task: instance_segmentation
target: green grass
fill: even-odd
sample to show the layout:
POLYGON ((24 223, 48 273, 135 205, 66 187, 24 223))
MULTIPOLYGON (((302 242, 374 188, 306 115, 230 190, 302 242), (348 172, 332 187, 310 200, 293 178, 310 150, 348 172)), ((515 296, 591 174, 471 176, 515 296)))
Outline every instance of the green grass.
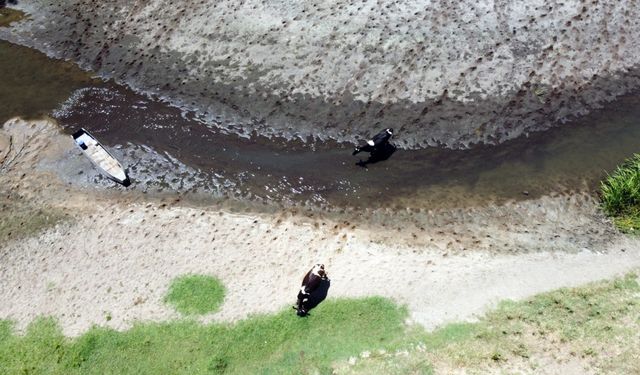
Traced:
POLYGON ((21 11, 9 8, 0 8, 0 27, 8 27, 11 23, 16 22, 24 18, 25 14, 21 11))
POLYGON ((279 374, 330 373, 332 362, 347 358, 371 347, 393 347, 393 343, 402 338, 405 332, 404 320, 407 316, 407 311, 382 298, 368 298, 355 300, 330 300, 323 303, 307 318, 298 318, 290 308, 273 315, 256 316, 233 325, 214 324, 203 325, 191 320, 138 324, 125 332, 95 327, 77 339, 69 339, 63 336, 53 319, 40 319, 31 324, 24 336, 14 334, 8 322, 0 322, 0 374, 217 374, 221 373, 240 374, 279 374))
MULTIPOLYGON (((423 374, 459 372, 478 373, 499 372, 538 373, 541 366, 574 360, 596 373, 640 373, 640 286, 634 273, 623 278, 545 293, 521 302, 506 301, 475 323, 450 324, 429 334, 418 327, 404 325, 408 312, 384 298, 349 299, 324 301, 308 318, 298 318, 290 308, 277 314, 255 316, 232 325, 222 324, 203 325, 190 319, 163 323, 142 323, 123 333, 97 326, 76 339, 65 338, 54 320, 43 318, 32 323, 24 336, 15 334, 10 323, 0 321, 0 374, 330 374, 423 374)), ((555 372, 564 373, 561 366, 555 372)))
POLYGON ((355 365, 339 364, 337 373, 348 374, 411 374, 448 373, 452 369, 469 372, 499 372, 510 367, 513 373, 536 373, 540 363, 565 362, 572 359, 593 369, 595 373, 640 373, 640 287, 635 274, 630 274, 623 278, 590 284, 579 288, 562 289, 540 295, 522 302, 505 301, 495 310, 489 313, 477 323, 448 325, 432 333, 414 335, 406 346, 407 354, 399 356, 393 354, 379 355, 360 360, 355 365))
POLYGON ((203 275, 185 275, 174 280, 171 284, 165 300, 176 308, 176 310, 184 314, 190 315, 211 313, 217 311, 224 299, 225 289, 222 283, 215 277, 203 275))
POLYGON ((640 154, 636 154, 631 158, 627 160, 601 183, 601 192, 602 206, 606 214, 614 218, 614 222, 618 228, 624 232, 633 232, 640 229, 640 154))

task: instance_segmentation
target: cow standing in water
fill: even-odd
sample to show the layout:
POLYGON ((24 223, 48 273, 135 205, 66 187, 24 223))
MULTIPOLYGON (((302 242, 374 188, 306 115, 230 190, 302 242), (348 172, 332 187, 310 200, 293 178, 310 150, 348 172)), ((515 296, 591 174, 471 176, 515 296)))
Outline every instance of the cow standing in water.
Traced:
POLYGON ((297 310, 297 315, 303 317, 307 315, 309 310, 316 306, 325 299, 327 294, 330 283, 324 268, 324 264, 317 264, 304 276, 301 287, 297 296, 297 303, 293 308, 297 310))
POLYGON ((356 155, 361 152, 369 152, 370 154, 366 161, 361 160, 355 164, 357 165, 366 168, 368 164, 371 164, 386 160, 396 151, 396 147, 388 141, 393 137, 393 129, 387 127, 365 143, 354 148, 353 155, 356 155))
POLYGON ((368 152, 372 154, 372 155, 380 151, 386 147, 389 143, 390 138, 393 136, 393 128, 387 128, 375 135, 372 139, 368 140, 365 144, 355 147, 352 155, 355 155, 361 152, 368 152))

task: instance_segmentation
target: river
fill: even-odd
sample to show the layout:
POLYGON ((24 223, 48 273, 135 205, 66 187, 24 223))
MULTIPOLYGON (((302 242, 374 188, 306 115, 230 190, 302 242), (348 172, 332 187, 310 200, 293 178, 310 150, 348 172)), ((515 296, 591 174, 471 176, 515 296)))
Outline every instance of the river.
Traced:
MULTIPOLYGON (((605 174, 640 148, 640 97, 636 95, 623 96, 596 112, 564 126, 526 136, 494 146, 481 145, 463 151, 436 147, 410 151, 399 149, 386 160, 364 166, 356 165, 360 158, 351 155, 352 144, 329 141, 310 143, 252 135, 226 134, 202 123, 189 113, 111 82, 96 79, 69 63, 51 59, 34 50, 3 42, 0 46, 0 74, 4 78, 0 93, 0 117, 50 115, 58 120, 65 132, 71 133, 80 127, 88 129, 123 159, 131 174, 134 189, 194 193, 204 196, 230 196, 297 204, 311 204, 324 207, 415 208, 462 207, 490 204, 570 191, 594 191, 605 174)), ((99 182, 95 174, 70 174, 69 180, 88 179, 99 182)))

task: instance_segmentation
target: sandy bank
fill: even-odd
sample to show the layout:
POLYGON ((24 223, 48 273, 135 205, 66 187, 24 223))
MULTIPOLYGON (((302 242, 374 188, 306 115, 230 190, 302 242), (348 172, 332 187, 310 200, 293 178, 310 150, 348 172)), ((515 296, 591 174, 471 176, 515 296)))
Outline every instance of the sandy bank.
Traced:
POLYGON ((59 134, 56 126, 44 121, 28 123, 17 120, 4 125, 1 138, 30 140, 24 151, 0 176, 3 195, 15 197, 14 203, 58 207, 71 213, 72 218, 34 237, 0 244, 0 318, 13 319, 23 329, 35 316, 50 315, 59 319, 66 334, 77 335, 96 324, 124 330, 136 321, 161 321, 179 316, 162 302, 170 280, 184 273, 208 273, 220 277, 229 290, 221 311, 202 320, 232 321, 252 314, 276 311, 292 303, 302 275, 314 261, 325 262, 332 281, 330 297, 384 295, 408 306, 413 320, 430 328, 457 319, 469 319, 503 298, 520 298, 546 290, 606 278, 640 266, 640 242, 619 236, 609 229, 593 232, 607 223, 594 213, 594 203, 579 197, 547 198, 499 207, 501 215, 482 217, 478 210, 476 220, 465 219, 435 222, 416 235, 401 229, 381 233, 361 223, 355 228, 330 218, 312 218, 286 214, 232 213, 217 206, 191 207, 173 199, 142 198, 140 194, 80 187, 61 183, 57 175, 43 166, 69 152, 70 139, 59 134), (512 218, 529 216, 534 223, 546 221, 549 215, 563 215, 560 222, 521 228, 512 218), (583 228, 582 238, 592 236, 589 249, 578 239, 571 241, 572 229, 583 228), (520 238, 518 254, 497 249, 520 238), (489 236, 477 237, 480 226, 486 229, 489 236), (457 240, 468 246, 462 249, 457 240))

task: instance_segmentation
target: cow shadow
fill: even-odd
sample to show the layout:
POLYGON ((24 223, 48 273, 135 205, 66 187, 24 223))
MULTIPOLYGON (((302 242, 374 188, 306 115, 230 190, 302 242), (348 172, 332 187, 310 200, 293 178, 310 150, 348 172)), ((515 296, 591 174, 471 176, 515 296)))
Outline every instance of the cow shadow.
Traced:
POLYGON ((355 164, 363 168, 367 168, 367 165, 377 163, 388 159, 397 151, 397 147, 390 143, 386 143, 378 147, 371 152, 369 157, 366 161, 360 160, 355 164))
POLYGON ((318 306, 321 302, 325 300, 328 294, 328 291, 330 287, 330 279, 324 279, 320 281, 318 288, 311 292, 306 302, 303 304, 307 312, 306 315, 310 315, 309 312, 312 309, 318 306))

